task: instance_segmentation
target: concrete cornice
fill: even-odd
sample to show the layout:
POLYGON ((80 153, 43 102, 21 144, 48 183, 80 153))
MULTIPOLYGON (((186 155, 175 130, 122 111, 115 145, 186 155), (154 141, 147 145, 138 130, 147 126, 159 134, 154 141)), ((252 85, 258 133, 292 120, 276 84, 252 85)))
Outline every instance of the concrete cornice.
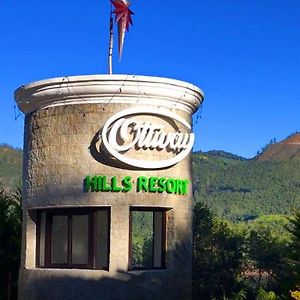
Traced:
POLYGON ((19 87, 15 92, 15 98, 19 108, 25 114, 44 108, 63 105, 94 103, 99 104, 120 103, 133 104, 137 103, 183 110, 193 114, 203 101, 204 97, 203 93, 199 88, 192 84, 177 80, 167 78, 135 75, 87 75, 85 76, 69 76, 38 81, 19 87))

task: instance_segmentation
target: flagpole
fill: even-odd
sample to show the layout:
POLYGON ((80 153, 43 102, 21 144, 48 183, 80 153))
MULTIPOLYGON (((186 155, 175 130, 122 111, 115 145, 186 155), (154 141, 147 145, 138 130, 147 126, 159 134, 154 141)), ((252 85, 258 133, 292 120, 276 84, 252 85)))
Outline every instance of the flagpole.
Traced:
POLYGON ((109 47, 108 64, 108 70, 109 74, 112 74, 112 66, 113 50, 113 22, 112 9, 112 5, 111 3, 110 16, 110 30, 109 47))
POLYGON ((119 59, 121 59, 122 54, 125 35, 125 32, 128 31, 129 26, 132 25, 132 20, 131 15, 135 14, 129 9, 130 3, 125 0, 110 0, 111 1, 110 22, 110 35, 109 42, 108 65, 108 70, 109 74, 112 74, 113 47, 113 14, 115 14, 116 18, 116 22, 118 25, 118 31, 119 51, 119 59), (115 9, 113 11, 113 5, 115 9))

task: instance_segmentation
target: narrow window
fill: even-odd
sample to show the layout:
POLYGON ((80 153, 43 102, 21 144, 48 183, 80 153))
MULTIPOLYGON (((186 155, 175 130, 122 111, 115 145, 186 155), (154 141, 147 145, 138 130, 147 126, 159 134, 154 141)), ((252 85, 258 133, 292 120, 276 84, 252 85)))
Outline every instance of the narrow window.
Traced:
POLYGON ((87 215, 73 215, 72 218, 72 238, 71 242, 72 246, 71 250, 72 254, 72 260, 71 258, 72 264, 80 264, 87 265, 88 263, 88 251, 90 246, 89 239, 89 216, 87 215))
POLYGON ((130 240, 129 269, 161 269, 165 268, 166 234, 165 235, 166 227, 166 209, 138 208, 132 207, 130 213, 130 240))
POLYGON ((38 255, 39 258, 37 262, 38 262, 38 265, 43 266, 45 265, 45 241, 46 223, 46 216, 45 212, 43 212, 39 214, 40 218, 39 225, 37 229, 37 234, 39 238, 37 241, 39 240, 39 244, 37 245, 38 255))
POLYGON ((50 209, 38 211, 37 226, 37 267, 60 268, 75 268, 98 269, 103 269, 108 270, 109 262, 109 244, 110 210, 107 208, 72 208, 68 209, 50 209))
POLYGON ((54 264, 67 264, 68 262, 68 216, 62 215, 63 216, 58 215, 54 215, 51 219, 51 263, 54 264))
POLYGON ((108 216, 107 212, 103 210, 98 210, 96 216, 96 222, 95 243, 95 255, 95 260, 96 268, 99 269, 107 269, 108 267, 109 251, 109 223, 108 216))

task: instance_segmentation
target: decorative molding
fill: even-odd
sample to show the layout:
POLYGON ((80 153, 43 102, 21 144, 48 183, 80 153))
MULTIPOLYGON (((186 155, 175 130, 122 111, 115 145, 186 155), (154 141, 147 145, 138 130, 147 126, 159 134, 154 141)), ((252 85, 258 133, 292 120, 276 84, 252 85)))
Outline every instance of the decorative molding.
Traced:
POLYGON ((185 111, 191 114, 195 112, 203 101, 203 93, 199 88, 192 84, 177 80, 166 78, 145 76, 129 75, 88 75, 86 76, 74 76, 49 79, 35 82, 22 86, 15 91, 15 99, 21 111, 26 114, 44 108, 64 105, 85 104, 103 104, 105 106, 109 104, 121 103, 128 104, 135 104, 151 106, 173 108, 185 111))

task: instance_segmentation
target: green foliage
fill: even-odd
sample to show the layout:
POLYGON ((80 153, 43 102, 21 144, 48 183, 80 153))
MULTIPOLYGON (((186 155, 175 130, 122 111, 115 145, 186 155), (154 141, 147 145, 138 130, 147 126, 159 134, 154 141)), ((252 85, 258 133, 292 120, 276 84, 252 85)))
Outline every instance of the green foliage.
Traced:
POLYGON ((132 211, 132 232, 131 251, 132 255, 131 260, 131 264, 136 267, 147 267, 151 268, 152 264, 152 259, 153 237, 153 212, 132 211))
MULTIPOLYGON (((289 261, 289 254, 291 251, 291 236, 288 232, 287 228, 289 223, 288 218, 281 216, 263 216, 257 220, 240 223, 225 223, 219 220, 208 207, 200 203, 195 204, 194 213, 194 221, 193 230, 194 234, 193 253, 194 257, 193 268, 193 295, 195 299, 247 299, 251 300, 262 299, 279 299, 279 295, 287 294, 286 282, 291 282, 291 265, 289 261), (269 226, 273 220, 277 224, 274 226, 269 226)), ((299 253, 296 249, 294 253, 299 253)), ((295 290, 295 284, 292 289, 295 290)))
MULTIPOLYGON (((211 157, 218 157, 228 159, 242 160, 246 160, 246 159, 240 156, 227 152, 220 150, 211 150, 206 153, 206 154, 210 156, 211 157)), ((205 155, 205 152, 204 152, 199 151, 194 154, 203 154, 205 155)))
POLYGON ((250 230, 246 237, 246 250, 245 257, 247 258, 245 261, 245 275, 252 273, 253 276, 246 276, 249 286, 254 288, 255 292, 262 288, 275 291, 279 293, 283 293, 282 281, 286 279, 289 275, 289 266, 287 258, 288 254, 288 244, 282 243, 279 238, 273 235, 269 227, 262 227, 254 230, 250 230))
MULTIPOLYGON (((214 223, 221 223, 217 219, 226 220, 227 226, 230 232, 241 239, 242 243, 238 250, 230 249, 242 254, 242 267, 240 273, 235 276, 231 288, 222 294, 214 294, 215 299, 234 299, 239 296, 239 292, 249 300, 264 299, 278 299, 284 295, 289 300, 289 290, 299 290, 299 263, 300 249, 299 240, 300 230, 298 226, 299 218, 298 214, 290 222, 289 217, 293 208, 300 206, 300 160, 278 161, 268 161, 244 160, 224 153, 195 153, 193 157, 193 169, 194 183, 193 188, 196 204, 202 202, 212 210, 204 214, 208 214, 211 228, 216 228, 214 223)), ((213 245, 216 238, 216 232, 207 228, 202 231, 210 233, 202 241, 213 245)), ((200 278, 204 289, 209 286, 215 292, 214 285, 218 285, 218 280, 212 276, 208 276, 210 283, 200 278)), ((211 267, 217 271, 215 260, 211 259, 208 252, 207 256, 212 263, 211 267)), ((199 264, 199 269, 193 270, 196 272, 201 271, 200 266, 204 265, 206 270, 205 258, 199 264)), ((211 296, 197 298, 212 299, 211 294, 207 294, 211 296)), ((210 246, 206 246, 207 252, 211 251, 210 246)), ((204 253, 203 249, 198 253, 204 253)), ((195 225, 199 221, 195 220, 195 225)), ((194 278, 198 277, 194 273, 194 278)))
POLYGON ((280 214, 281 215, 289 215, 292 209, 300 205, 300 160, 284 161, 268 161, 246 160, 237 159, 230 156, 212 156, 208 153, 197 153, 193 155, 193 189, 196 202, 202 202, 212 209, 215 214, 221 218, 235 222, 242 221, 252 220, 262 215, 280 214))
POLYGON ((22 154, 23 156, 22 150, 13 148, 3 143, 0 147, 0 183, 3 187, 7 187, 8 189, 13 190, 20 186, 21 181, 22 165, 22 154))
POLYGON ((234 234, 225 223, 217 221, 208 208, 200 203, 197 203, 194 209, 193 242, 193 297, 196 299, 211 299, 231 296, 237 290, 237 280, 242 268, 242 258, 243 254, 242 247, 242 238, 234 234))
POLYGON ((20 262, 21 240, 21 221, 22 217, 21 202, 21 194, 19 190, 15 193, 7 194, 4 190, 0 190, 0 279, 1 277, 0 286, 0 299, 7 299, 8 288, 11 292, 11 299, 16 299, 18 271, 20 262))
POLYGON ((263 228, 269 229, 271 235, 274 239, 278 239, 282 244, 289 243, 291 240, 291 235, 287 229, 290 225, 289 217, 281 215, 262 215, 257 218, 253 220, 242 222, 235 222, 227 221, 229 227, 236 232, 240 234, 245 235, 251 231, 259 231, 263 228))
POLYGON ((247 298, 247 293, 243 290, 239 291, 238 293, 234 293, 232 299, 233 300, 246 300, 247 298))
POLYGON ((291 279, 289 280, 287 285, 288 287, 287 293, 291 290, 296 291, 296 290, 300 290, 300 210, 298 210, 294 212, 294 217, 290 218, 291 226, 289 230, 292 235, 292 240, 288 257, 291 265, 291 279))
POLYGON ((275 300, 280 299, 273 291, 269 291, 269 292, 266 291, 262 288, 260 288, 258 292, 258 296, 257 294, 256 300, 275 300))

